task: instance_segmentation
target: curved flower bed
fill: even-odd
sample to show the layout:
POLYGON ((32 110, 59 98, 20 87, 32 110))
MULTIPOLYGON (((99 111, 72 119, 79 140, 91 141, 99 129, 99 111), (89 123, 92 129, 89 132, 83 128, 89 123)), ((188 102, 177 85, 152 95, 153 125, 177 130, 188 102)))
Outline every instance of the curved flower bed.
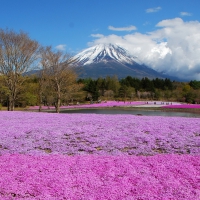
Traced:
POLYGON ((79 199, 141 199, 147 200, 152 199, 191 199, 196 200, 200 198, 200 120, 196 118, 162 117, 157 117, 126 115, 71 114, 61 114, 26 112, 7 112, 1 111, 0 117, 0 199, 46 199, 53 200, 70 199, 74 200, 79 199))
MULTIPOLYGON (((107 102, 102 101, 101 103, 85 104, 73 105, 65 106, 61 106, 60 109, 77 109, 94 108, 108 108, 115 107, 167 107, 162 105, 167 105, 169 104, 174 106, 177 105, 182 105, 178 102, 174 102, 168 103, 170 102, 152 101, 124 101, 105 101, 107 102)), ((53 110, 56 108, 53 106, 42 106, 42 110, 53 110)), ((31 106, 30 105, 29 110, 38 110, 39 108, 39 106, 31 106)))
MULTIPOLYGON (((143 105, 145 102, 126 101, 125 102, 123 101, 105 101, 107 102, 102 101, 101 103, 84 104, 73 105, 65 106, 61 106, 60 109, 65 109, 82 108, 96 108, 113 107, 129 107, 137 105, 143 105)), ((51 109, 55 109, 55 107, 51 106, 50 107, 46 106, 42 106, 43 111, 44 110, 51 109)), ((39 106, 32 106, 28 108, 31 110, 38 110, 39 108, 39 106)))

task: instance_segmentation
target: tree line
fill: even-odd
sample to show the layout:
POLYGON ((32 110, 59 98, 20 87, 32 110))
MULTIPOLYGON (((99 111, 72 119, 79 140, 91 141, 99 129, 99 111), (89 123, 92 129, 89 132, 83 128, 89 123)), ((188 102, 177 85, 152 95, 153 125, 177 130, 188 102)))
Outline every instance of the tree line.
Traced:
POLYGON ((76 102, 90 101, 91 102, 97 101, 101 99, 110 100, 149 100, 181 101, 191 103, 200 103, 200 81, 193 80, 187 83, 176 82, 169 79, 161 79, 157 78, 151 80, 146 77, 140 79, 129 76, 123 79, 118 80, 117 76, 102 78, 101 77, 95 80, 90 78, 84 79, 78 79, 78 73, 73 66, 73 57, 69 54, 54 49, 50 46, 42 46, 36 41, 31 39, 28 34, 21 31, 18 33, 8 29, 4 30, 0 28, 0 105, 7 107, 7 110, 12 111, 17 107, 22 107, 38 105, 41 112, 42 105, 51 106, 55 106, 56 112, 60 112, 60 106, 72 104, 76 102), (28 75, 28 72, 33 69, 37 69, 37 73, 34 75, 28 75))
POLYGON ((164 79, 154 78, 156 79, 150 79, 146 77, 139 79, 134 77, 128 76, 120 80, 118 80, 116 76, 112 77, 100 78, 94 80, 90 78, 86 79, 79 79, 76 83, 82 83, 84 86, 83 90, 88 92, 86 100, 91 100, 91 99, 95 101, 103 97, 109 99, 132 100, 143 100, 147 99, 152 100, 175 101, 178 101, 192 103, 200 103, 200 81, 190 81, 189 83, 172 81, 168 78, 164 79))

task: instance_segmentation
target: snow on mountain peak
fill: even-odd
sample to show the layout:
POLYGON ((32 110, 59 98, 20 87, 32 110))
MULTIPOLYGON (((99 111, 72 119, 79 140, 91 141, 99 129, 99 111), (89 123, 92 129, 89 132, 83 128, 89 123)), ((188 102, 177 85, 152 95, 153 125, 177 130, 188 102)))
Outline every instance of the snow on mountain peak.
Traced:
POLYGON ((141 64, 141 62, 138 58, 131 55, 128 51, 121 47, 117 45, 111 44, 98 44, 98 45, 88 48, 84 50, 78 54, 74 57, 76 59, 76 63, 78 63, 82 65, 87 65, 93 63, 103 62, 107 62, 109 60, 114 60, 120 63, 125 63, 132 64, 136 62, 136 63, 141 64))

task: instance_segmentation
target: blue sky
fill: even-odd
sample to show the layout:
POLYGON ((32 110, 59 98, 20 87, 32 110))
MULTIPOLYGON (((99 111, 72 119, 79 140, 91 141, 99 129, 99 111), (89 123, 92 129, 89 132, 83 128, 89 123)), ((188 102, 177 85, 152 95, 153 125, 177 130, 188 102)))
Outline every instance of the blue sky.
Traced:
POLYGON ((200 79, 200 61, 198 52, 200 49, 200 0, 0 0, 1 7, 0 18, 0 28, 4 29, 7 28, 17 31, 22 30, 28 33, 31 38, 36 40, 43 45, 51 45, 56 48, 66 50, 67 52, 75 54, 88 47, 100 43, 116 43, 126 48, 132 53, 139 57, 144 63, 157 70, 172 74, 181 72, 180 76, 184 76, 188 75, 192 78, 200 79), (183 60, 179 63, 180 59, 188 54, 188 59, 183 60))

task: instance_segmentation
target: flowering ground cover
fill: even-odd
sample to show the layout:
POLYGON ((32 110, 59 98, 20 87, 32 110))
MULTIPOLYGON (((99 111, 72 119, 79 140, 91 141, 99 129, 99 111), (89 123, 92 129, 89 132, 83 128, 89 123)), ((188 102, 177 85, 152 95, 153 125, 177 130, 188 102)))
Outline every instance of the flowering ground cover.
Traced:
POLYGON ((60 154, 75 155, 82 154, 113 155, 153 155, 162 153, 195 154, 200 154, 200 122, 199 118, 160 117, 160 116, 151 117, 147 116, 121 115, 109 115, 87 114, 57 114, 43 113, 21 112, 6 112, 1 111, 0 130, 0 154, 13 153, 34 154, 44 154, 48 153, 55 154, 60 154))
POLYGON ((172 105, 162 106, 165 108, 174 108, 189 109, 200 109, 200 104, 184 104, 180 105, 172 105))
MULTIPOLYGON (((101 103, 85 104, 74 105, 66 106, 62 106, 59 108, 64 109, 76 109, 93 108, 98 108, 115 107, 139 107, 137 106, 146 107, 163 107, 163 105, 165 105, 169 103, 170 102, 152 101, 148 101, 148 104, 147 101, 111 101, 105 101, 107 102, 102 101, 101 103)), ((42 106, 42 109, 45 110, 51 109, 51 110, 56 108, 53 106, 42 106)), ((30 105, 29 110, 38 110, 39 108, 39 106, 31 106, 30 105)), ((178 102, 171 102, 170 105, 183 105, 178 102)))
POLYGON ((171 199, 182 200, 196 200, 200 199, 200 156, 182 155, 158 155, 149 157, 141 156, 96 156, 92 155, 88 156, 65 156, 61 155, 53 156, 37 156, 21 155, 7 155, 1 156, 0 163, 0 198, 5 200, 16 199, 34 199, 39 200, 43 199, 54 200, 76 200, 80 199, 87 200, 114 200, 118 199, 131 200, 139 199, 144 200, 167 200, 171 199))
POLYGON ((1 111, 0 117, 0 199, 47 199, 51 200, 68 199, 74 200, 79 199, 134 199, 143 200, 156 199, 160 200, 179 199, 195 200, 200 199, 200 122, 199 118, 172 117, 157 117, 126 115, 71 114, 36 113, 34 112, 11 112, 1 111))
MULTIPOLYGON (((63 106, 59 107, 62 109, 66 109, 83 108, 96 108, 113 107, 125 107, 129 106, 128 107, 137 105, 141 105, 145 104, 145 102, 139 101, 138 102, 134 101, 105 101, 107 102, 102 101, 101 103, 85 104, 73 105, 67 106, 63 106)), ((42 106, 43 111, 44 110, 51 109, 55 109, 55 107, 51 106, 50 107, 46 106, 42 106)), ((28 110, 38 110, 39 108, 39 106, 32 106, 28 108, 30 109, 28 110)))

